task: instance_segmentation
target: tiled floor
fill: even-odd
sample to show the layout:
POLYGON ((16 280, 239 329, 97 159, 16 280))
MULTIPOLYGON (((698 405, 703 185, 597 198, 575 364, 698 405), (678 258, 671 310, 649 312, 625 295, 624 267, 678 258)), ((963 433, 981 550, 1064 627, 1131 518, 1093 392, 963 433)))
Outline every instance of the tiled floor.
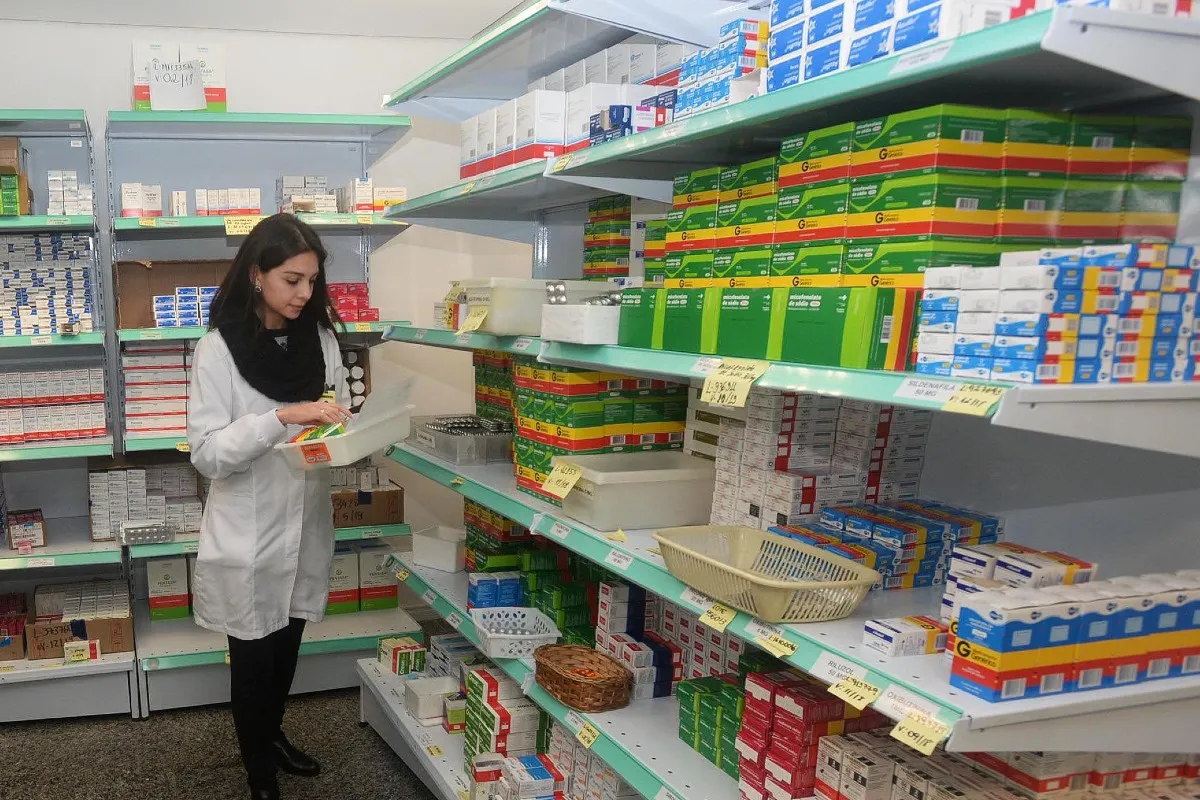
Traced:
MULTIPOLYGON (((236 800, 249 796, 237 751, 228 706, 160 712, 144 720, 115 717, 0 725, 0 800, 236 800)), ((287 800, 432 800, 432 795, 373 730, 358 723, 358 691, 348 690, 293 698, 289 704, 284 728, 292 741, 322 761, 323 775, 310 779, 281 775, 282 796, 287 800)))

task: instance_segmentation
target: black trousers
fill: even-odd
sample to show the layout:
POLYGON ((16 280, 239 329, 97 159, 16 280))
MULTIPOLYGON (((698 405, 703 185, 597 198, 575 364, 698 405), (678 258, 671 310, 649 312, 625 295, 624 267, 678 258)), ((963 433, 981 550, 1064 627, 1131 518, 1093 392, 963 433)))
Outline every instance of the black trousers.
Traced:
POLYGON ((254 786, 269 786, 275 783, 276 769, 270 745, 281 733, 285 705, 295 673, 305 620, 292 617, 287 626, 260 639, 246 640, 228 637, 230 666, 231 708, 240 751, 250 784, 254 786))

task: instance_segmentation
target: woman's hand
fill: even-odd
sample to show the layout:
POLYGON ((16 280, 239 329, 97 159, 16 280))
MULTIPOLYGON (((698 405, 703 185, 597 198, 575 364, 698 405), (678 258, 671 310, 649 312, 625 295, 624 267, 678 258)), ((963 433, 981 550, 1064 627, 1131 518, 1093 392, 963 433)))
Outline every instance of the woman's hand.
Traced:
POLYGON ((276 414, 281 423, 288 425, 316 426, 348 421, 351 417, 351 413, 342 406, 326 402, 316 401, 287 406, 276 410, 276 414))

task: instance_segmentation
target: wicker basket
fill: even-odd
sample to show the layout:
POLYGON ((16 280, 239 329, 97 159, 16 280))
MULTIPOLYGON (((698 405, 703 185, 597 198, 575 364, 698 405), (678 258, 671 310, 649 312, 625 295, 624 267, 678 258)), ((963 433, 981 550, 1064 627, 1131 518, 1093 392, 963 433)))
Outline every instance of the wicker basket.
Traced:
POLYGON ((551 696, 572 709, 584 712, 601 712, 621 708, 629 704, 632 674, 616 660, 593 649, 577 645, 552 644, 539 647, 534 654, 536 665, 536 680, 551 696))
POLYGON ((845 558, 789 538, 751 528, 731 526, 695 526, 660 530, 652 535, 658 542, 668 570, 683 582, 721 602, 769 622, 814 622, 845 618, 862 602, 870 588, 881 580, 880 573, 845 558))

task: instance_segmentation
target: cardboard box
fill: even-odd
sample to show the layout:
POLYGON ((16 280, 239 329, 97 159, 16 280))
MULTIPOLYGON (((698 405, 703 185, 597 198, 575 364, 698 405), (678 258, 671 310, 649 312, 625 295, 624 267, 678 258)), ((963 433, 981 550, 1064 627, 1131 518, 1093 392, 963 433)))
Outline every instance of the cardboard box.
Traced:
POLYGON ((0 137, 0 174, 18 175, 22 172, 23 160, 23 150, 17 137, 0 137))
POLYGON ((28 647, 28 659, 38 660, 64 657, 63 646, 65 642, 79 640, 99 640, 102 653, 110 654, 134 651, 132 615, 122 617, 46 622, 31 621, 26 627, 25 635, 28 647))
POLYGON ((368 491, 345 490, 332 492, 334 527, 339 528, 400 524, 404 521, 404 493, 402 487, 392 486, 368 491))
POLYGON ((228 270, 230 261, 122 261, 115 265, 119 329, 157 327, 153 310, 153 298, 157 296, 174 295, 178 287, 213 286, 221 284, 228 270))

